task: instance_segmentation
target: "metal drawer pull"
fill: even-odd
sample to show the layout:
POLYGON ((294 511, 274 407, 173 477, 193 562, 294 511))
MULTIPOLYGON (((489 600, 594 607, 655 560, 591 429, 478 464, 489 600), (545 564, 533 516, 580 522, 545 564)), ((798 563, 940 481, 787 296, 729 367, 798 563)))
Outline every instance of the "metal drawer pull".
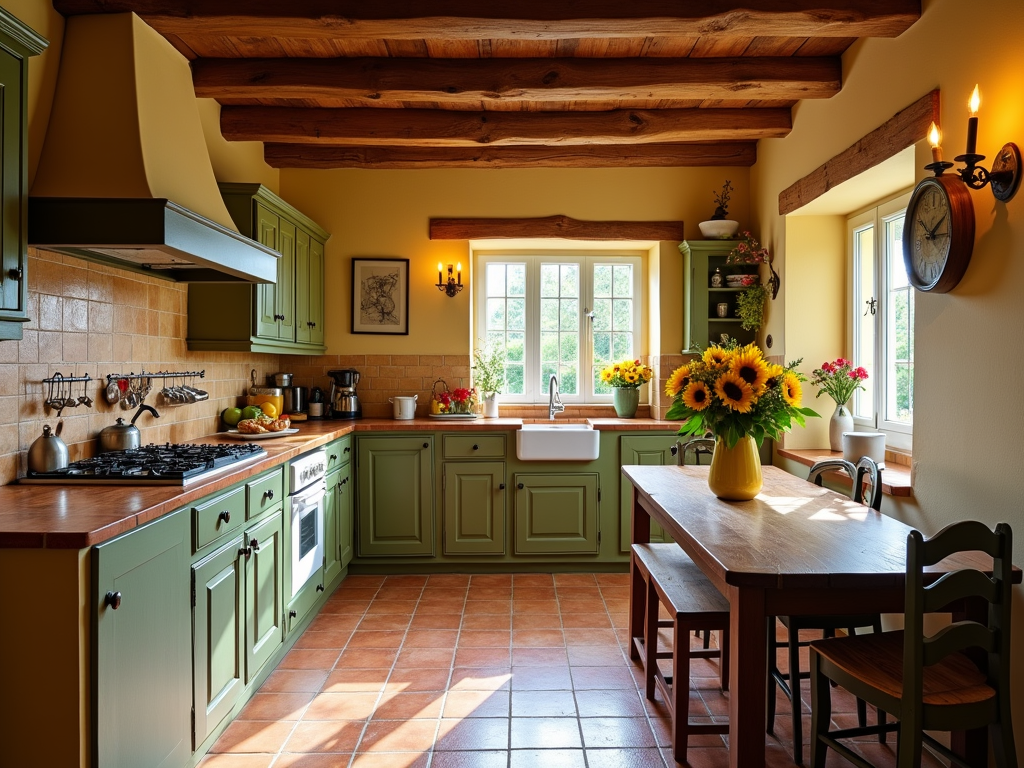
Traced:
POLYGON ((429 443, 425 442, 424 442, 422 447, 425 448, 423 449, 429 448, 429 443))
POLYGON ((288 614, 289 618, 294 618, 297 616, 297 612, 294 610, 289 610, 288 614))
POLYGON ((221 521, 225 523, 229 523, 231 515, 229 510, 224 510, 219 513, 218 518, 221 521))
POLYGON ((501 483, 498 487, 499 490, 504 490, 506 486, 505 487, 505 483, 501 483))
POLYGON ((330 454, 329 457, 329 461, 336 461, 339 457, 335 454, 330 454))
POLYGON ((518 482, 517 487, 519 490, 523 490, 524 489, 524 485, 523 483, 519 483, 518 482))
POLYGON ((238 555, 243 555, 248 558, 252 555, 253 550, 251 546, 247 547, 243 547, 238 550, 238 555))
POLYGON ((253 538, 250 542, 250 548, 253 553, 258 553, 260 545, 257 539, 253 538))
POLYGON ((105 605, 110 607, 112 610, 116 610, 121 606, 122 595, 120 591, 115 591, 111 592, 107 592, 104 599, 105 605))
POLYGON ((317 593, 318 592, 323 592, 324 590, 324 585, 322 584, 318 584, 316 588, 317 593))
POLYGON ((350 478, 346 477, 339 482, 339 486, 346 484, 350 480, 348 479, 350 478))
POLYGON ((471 447, 474 451, 479 450, 479 445, 475 444, 471 447))
POLYGON ((350 447, 346 446, 343 450, 344 453, 346 453, 350 452, 350 447))
POLYGON ((272 500, 274 497, 274 491, 271 489, 266 491, 264 495, 267 499, 272 500))

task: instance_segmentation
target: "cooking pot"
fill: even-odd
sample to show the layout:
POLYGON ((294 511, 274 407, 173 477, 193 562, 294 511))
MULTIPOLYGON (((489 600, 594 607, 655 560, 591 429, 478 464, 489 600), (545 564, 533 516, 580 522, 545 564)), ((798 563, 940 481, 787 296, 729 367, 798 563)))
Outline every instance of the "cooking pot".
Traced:
POLYGON ((121 417, 117 418, 115 424, 102 429, 99 434, 99 452, 107 452, 133 449, 141 447, 141 432, 134 424, 143 411, 149 411, 155 418, 159 418, 159 413, 152 407, 142 403, 129 424, 121 417))
POLYGON ((393 405, 393 418, 397 420, 409 420, 414 419, 417 399, 418 395, 412 396, 396 396, 388 399, 393 405))
POLYGON ((292 386, 293 373, 283 373, 269 374, 266 377, 267 383, 267 387, 275 387, 286 388, 292 386))
POLYGON ((28 468, 30 472, 37 473, 52 472, 67 467, 69 462, 69 452, 67 446, 59 436, 63 422, 58 422, 56 433, 52 433, 48 424, 44 426, 42 435, 33 442, 28 451, 28 468))

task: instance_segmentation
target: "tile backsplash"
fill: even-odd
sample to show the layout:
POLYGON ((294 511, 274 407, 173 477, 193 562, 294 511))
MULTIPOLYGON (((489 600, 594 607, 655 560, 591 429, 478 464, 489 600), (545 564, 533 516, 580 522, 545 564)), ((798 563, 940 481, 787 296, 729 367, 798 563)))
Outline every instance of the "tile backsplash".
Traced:
POLYGON ((280 356, 229 352, 189 352, 186 348, 187 286, 46 251, 29 249, 29 318, 22 341, 0 341, 0 485, 9 483, 26 472, 26 451, 47 423, 56 426, 56 414, 43 405, 49 391, 41 382, 52 374, 92 376, 88 391, 94 406, 65 409, 62 437, 68 445, 72 460, 92 455, 99 430, 134 412, 107 403, 102 395, 107 374, 159 370, 205 370, 206 375, 195 384, 211 394, 207 401, 177 406, 166 405, 155 389, 146 402, 159 410, 159 420, 144 412, 137 423, 145 442, 185 442, 218 430, 221 410, 239 403, 254 367, 261 382, 267 374, 280 370, 280 356))

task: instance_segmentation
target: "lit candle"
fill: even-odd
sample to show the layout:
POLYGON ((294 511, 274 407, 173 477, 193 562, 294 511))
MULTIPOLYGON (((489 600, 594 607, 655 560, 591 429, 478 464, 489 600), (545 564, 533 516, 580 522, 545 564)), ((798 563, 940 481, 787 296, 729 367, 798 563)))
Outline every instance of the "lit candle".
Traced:
POLYGON ((934 163, 938 163, 942 161, 942 150, 940 145, 941 135, 939 130, 934 122, 932 121, 928 136, 928 140, 931 146, 932 159, 934 163))
POLYGON ((438 266, 438 283, 440 286, 443 282, 443 278, 442 274, 443 270, 443 265, 439 261, 438 266))
POLYGON ((461 285, 461 263, 460 261, 457 265, 458 279, 458 284, 461 285))
POLYGON ((976 149, 978 126, 978 119, 977 114, 980 107, 980 92, 977 84, 973 91, 968 104, 970 115, 968 125, 967 145, 966 154, 976 154, 976 149))

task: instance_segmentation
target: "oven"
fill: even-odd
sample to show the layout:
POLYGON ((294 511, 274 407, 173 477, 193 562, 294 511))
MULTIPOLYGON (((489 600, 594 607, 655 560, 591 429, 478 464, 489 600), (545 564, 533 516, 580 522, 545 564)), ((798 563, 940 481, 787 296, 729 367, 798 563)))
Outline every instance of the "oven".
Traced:
POLYGON ((290 494, 288 498, 288 506, 291 529, 291 587, 290 594, 293 599, 323 564, 325 551, 324 534, 326 480, 326 452, 316 451, 300 456, 290 462, 290 494))

